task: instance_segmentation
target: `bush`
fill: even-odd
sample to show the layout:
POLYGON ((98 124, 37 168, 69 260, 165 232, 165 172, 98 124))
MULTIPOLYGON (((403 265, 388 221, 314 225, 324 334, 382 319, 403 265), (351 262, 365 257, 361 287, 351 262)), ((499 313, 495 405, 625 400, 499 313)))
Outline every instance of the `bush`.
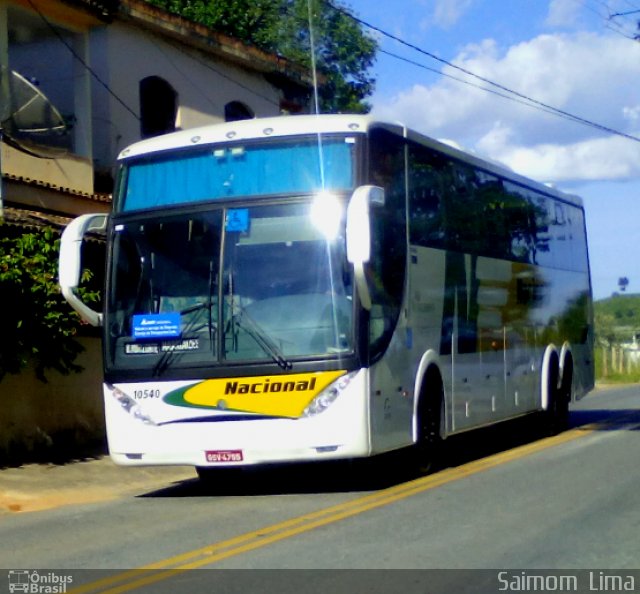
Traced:
MULTIPOLYGON (((64 374, 81 371, 75 360, 83 348, 74 338, 81 326, 81 321, 76 312, 72 311, 60 293, 57 272, 60 238, 58 233, 50 227, 12 236, 4 224, 0 229, 0 294, 3 306, 0 318, 0 380, 8 373, 18 374, 30 361, 34 364, 36 375, 40 380, 46 382, 46 372, 52 369, 64 374)), ((98 290, 85 289, 80 292, 83 299, 87 304, 99 301, 98 290)), ((87 269, 83 273, 83 282, 89 281, 93 275, 87 269)))

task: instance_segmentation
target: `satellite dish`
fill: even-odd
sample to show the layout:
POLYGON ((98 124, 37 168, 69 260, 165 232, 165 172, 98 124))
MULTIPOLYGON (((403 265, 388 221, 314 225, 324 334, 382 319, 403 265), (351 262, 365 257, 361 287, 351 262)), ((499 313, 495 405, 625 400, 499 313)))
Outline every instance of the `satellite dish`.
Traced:
POLYGON ((69 152, 69 128, 64 119, 48 98, 32 83, 16 71, 11 71, 6 81, 2 81, 0 124, 0 135, 6 143, 26 153, 43 158, 53 158, 61 156, 69 152))

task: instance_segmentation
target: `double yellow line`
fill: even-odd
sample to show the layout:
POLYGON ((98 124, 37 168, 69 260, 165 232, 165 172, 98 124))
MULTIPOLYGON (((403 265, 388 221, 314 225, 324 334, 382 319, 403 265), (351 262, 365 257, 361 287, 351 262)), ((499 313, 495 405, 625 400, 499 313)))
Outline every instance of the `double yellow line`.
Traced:
POLYGON ((127 571, 74 588, 67 594, 119 594, 162 581, 189 570, 206 566, 339 521, 386 505, 524 457, 563 443, 569 442, 602 429, 607 425, 618 424, 627 417, 634 416, 637 423, 637 413, 602 424, 587 425, 547 438, 456 467, 446 469, 436 474, 423 477, 336 505, 294 518, 220 542, 187 552, 132 570, 127 571))

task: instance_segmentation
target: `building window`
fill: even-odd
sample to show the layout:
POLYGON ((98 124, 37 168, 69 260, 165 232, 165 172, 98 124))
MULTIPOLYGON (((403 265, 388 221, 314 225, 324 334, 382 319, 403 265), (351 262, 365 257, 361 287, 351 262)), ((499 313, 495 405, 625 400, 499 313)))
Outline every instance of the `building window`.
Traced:
POLYGON ((241 120, 252 119, 256 116, 254 113, 248 106, 241 102, 237 101, 233 101, 226 104, 224 109, 225 115, 225 121, 229 122, 241 120))
POLYGON ((152 76, 141 80, 139 87, 140 100, 141 134, 142 138, 151 137, 174 131, 176 127, 177 107, 177 93, 167 81, 157 76, 152 76))

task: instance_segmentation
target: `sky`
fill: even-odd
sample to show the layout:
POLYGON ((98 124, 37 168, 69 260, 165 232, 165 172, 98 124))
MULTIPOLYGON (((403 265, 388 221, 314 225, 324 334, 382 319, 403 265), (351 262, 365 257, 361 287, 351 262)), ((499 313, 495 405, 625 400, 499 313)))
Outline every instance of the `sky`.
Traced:
POLYGON ((634 40, 640 18, 640 0, 395 0, 391 1, 345 0, 342 4, 360 19, 436 57, 410 48, 378 32, 367 30, 378 40, 381 50, 372 71, 377 80, 375 93, 370 99, 373 115, 402 122, 423 134, 453 143, 481 157, 496 160, 519 173, 581 197, 585 203, 594 299, 602 299, 619 290, 618 279, 629 278, 628 293, 640 293, 640 42, 634 40), (493 85, 494 94, 479 88, 489 86, 454 66, 521 94, 511 100, 496 95, 507 93, 493 85), (540 103, 599 125, 594 127, 548 113, 540 103), (525 96, 537 102, 537 108, 523 104, 525 96), (388 53, 419 64, 413 65, 388 53))

